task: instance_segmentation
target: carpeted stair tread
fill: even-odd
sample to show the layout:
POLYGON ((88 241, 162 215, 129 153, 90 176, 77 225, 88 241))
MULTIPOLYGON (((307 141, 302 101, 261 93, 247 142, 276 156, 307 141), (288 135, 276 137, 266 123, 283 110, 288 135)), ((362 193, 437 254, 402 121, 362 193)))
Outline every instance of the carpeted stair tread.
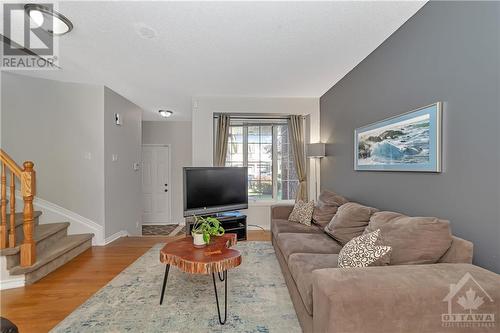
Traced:
MULTIPOLYGON (((18 212, 20 213, 15 213, 15 226, 17 227, 23 224, 23 221, 24 217, 22 212, 18 212)), ((33 218, 35 219, 42 215, 42 212, 40 211, 34 211, 33 218)), ((11 229, 10 228, 10 214, 7 214, 7 219, 6 217, 7 225, 7 230, 11 229)))
POLYGON ((59 242, 49 249, 43 253, 38 254, 37 260, 34 265, 27 267, 23 267, 19 266, 15 267, 10 270, 10 274, 14 275, 23 274, 29 273, 39 268, 53 260, 77 247, 82 244, 91 239, 95 235, 88 233, 90 234, 83 234, 73 235, 67 236, 59 241, 59 242))
MULTIPOLYGON (((37 243, 55 234, 60 231, 65 229, 69 227, 70 223, 68 222, 63 222, 59 223, 54 223, 38 225, 35 228, 35 232, 34 239, 36 243, 37 243)), ((20 243, 16 247, 8 248, 0 250, 0 255, 12 255, 18 253, 20 249, 20 243)))

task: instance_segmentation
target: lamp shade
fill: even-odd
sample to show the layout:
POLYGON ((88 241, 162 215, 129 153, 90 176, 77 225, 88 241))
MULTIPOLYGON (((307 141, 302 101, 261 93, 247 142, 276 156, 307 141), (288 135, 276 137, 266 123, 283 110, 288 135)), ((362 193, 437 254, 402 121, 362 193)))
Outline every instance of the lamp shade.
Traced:
POLYGON ((325 144, 323 143, 313 143, 307 145, 307 157, 310 158, 318 158, 325 157, 325 144))

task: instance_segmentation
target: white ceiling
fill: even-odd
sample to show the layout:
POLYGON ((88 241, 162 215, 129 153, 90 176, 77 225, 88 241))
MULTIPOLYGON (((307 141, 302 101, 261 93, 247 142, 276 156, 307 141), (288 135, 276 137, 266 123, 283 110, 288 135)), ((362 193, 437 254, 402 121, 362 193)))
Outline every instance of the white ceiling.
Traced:
POLYGON ((144 120, 160 120, 157 110, 161 108, 174 110, 173 120, 188 120, 191 116, 191 101, 193 96, 238 96, 319 97, 361 61, 424 5, 425 1, 377 2, 123 2, 59 2, 59 11, 71 19, 75 27, 72 32, 60 38, 60 58, 62 71, 29 72, 24 74, 68 81, 103 84, 123 95, 144 109, 144 120), (154 38, 140 37, 141 30, 154 38))

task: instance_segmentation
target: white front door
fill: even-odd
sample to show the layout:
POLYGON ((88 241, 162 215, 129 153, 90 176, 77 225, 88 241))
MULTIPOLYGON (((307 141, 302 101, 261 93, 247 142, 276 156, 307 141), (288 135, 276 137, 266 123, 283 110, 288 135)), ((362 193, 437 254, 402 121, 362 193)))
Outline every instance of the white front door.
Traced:
POLYGON ((171 223, 170 216, 170 191, 169 187, 170 181, 169 177, 170 173, 170 152, 168 146, 160 146, 144 145, 142 148, 142 180, 143 206, 142 223, 151 223, 166 224, 171 223))

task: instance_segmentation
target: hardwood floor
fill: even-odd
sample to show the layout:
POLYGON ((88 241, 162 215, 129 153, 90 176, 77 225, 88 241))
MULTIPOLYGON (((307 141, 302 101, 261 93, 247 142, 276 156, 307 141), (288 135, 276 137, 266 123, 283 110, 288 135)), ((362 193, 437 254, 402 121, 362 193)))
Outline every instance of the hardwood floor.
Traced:
MULTIPOLYGON (((98 247, 93 247, 36 283, 26 287, 0 291, 1 316, 7 318, 17 325, 21 333, 30 333, 47 332, 118 274, 157 243, 162 243, 183 237, 165 237, 148 236, 144 237, 127 237, 121 238, 106 246, 98 247)), ((270 241, 271 236, 269 231, 248 231, 248 240, 270 241)))

